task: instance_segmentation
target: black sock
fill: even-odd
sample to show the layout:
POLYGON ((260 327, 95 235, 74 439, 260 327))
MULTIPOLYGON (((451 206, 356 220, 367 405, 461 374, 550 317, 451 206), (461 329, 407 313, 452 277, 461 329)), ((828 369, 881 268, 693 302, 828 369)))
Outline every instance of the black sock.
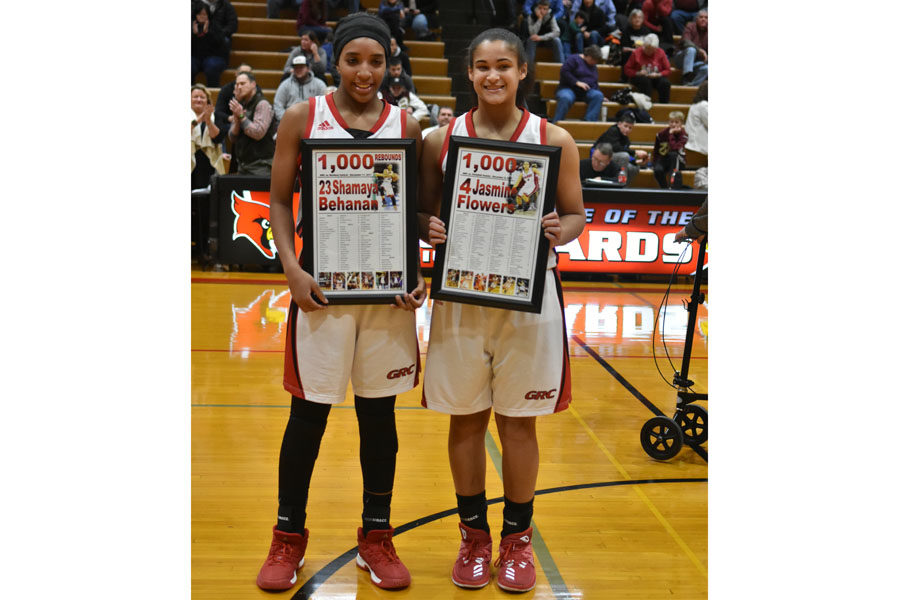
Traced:
POLYGON ((524 531, 530 527, 531 521, 533 514, 533 507, 534 497, 528 503, 514 503, 504 496, 503 523, 503 527, 501 533, 501 538, 513 533, 519 533, 524 531))
POLYGON ((487 519, 487 509, 486 492, 483 491, 478 494, 470 496, 463 496, 456 494, 459 517, 462 523, 470 528, 483 530, 490 533, 490 528, 487 519))
POLYGON ((394 408, 396 397, 370 398, 355 396, 355 406, 358 422, 360 438, 360 449, 359 454, 364 486, 363 501, 362 526, 364 535, 373 530, 390 529, 390 510, 398 444, 394 408))
POLYGON ((303 533, 305 528, 306 508, 311 477, 330 410, 330 405, 316 403, 292 396, 291 412, 282 443, 279 464, 279 501, 277 529, 289 533, 303 533))
POLYGON ((363 498, 362 527, 364 536, 368 534, 370 530, 385 530, 390 528, 390 515, 392 494, 374 494, 364 489, 363 498))

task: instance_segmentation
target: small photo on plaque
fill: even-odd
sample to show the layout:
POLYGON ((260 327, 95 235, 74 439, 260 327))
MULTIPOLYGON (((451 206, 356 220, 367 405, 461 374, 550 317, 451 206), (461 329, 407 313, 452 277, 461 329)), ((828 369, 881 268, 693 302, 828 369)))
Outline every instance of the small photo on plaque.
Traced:
POLYGON ((328 272, 319 273, 318 285, 323 290, 332 290, 332 273, 328 272))

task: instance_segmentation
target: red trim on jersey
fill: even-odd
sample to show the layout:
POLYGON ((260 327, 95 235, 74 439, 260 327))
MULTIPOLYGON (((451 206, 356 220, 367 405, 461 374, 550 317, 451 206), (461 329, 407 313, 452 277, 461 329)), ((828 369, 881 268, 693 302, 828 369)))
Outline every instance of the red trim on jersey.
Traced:
POLYGON ((400 137, 405 139, 406 135, 407 123, 408 118, 408 113, 403 115, 402 114, 400 129, 401 127, 400 137))
POLYGON ((468 136, 471 137, 476 138, 478 137, 475 130, 473 118, 473 115, 477 107, 472 109, 465 114, 465 124, 468 136))
MULTIPOLYGON (((333 98, 334 92, 326 96, 326 102, 335 120, 340 127, 346 130, 351 129, 340 113, 337 108, 333 98)), ((382 111, 378 119, 374 125, 369 131, 374 134, 383 125, 391 111, 390 105, 382 99, 383 106, 382 111)))
POLYGON ((568 340, 565 322, 565 306, 563 300, 562 289, 558 267, 553 268, 556 288, 562 316, 563 356, 563 363, 558 398, 554 409, 554 413, 563 411, 568 407, 571 402, 571 373, 568 346, 568 340))
POLYGON ((285 341, 284 367, 283 384, 284 389, 299 398, 305 399, 305 396, 300 378, 296 352, 296 331, 299 307, 291 300, 288 318, 288 324, 285 341))
POLYGON ((453 130, 456 121, 456 117, 452 117, 447 129, 442 147, 439 163, 441 165, 443 165, 448 151, 450 136, 453 130))
MULTIPOLYGON (((421 355, 419 347, 418 336, 416 336, 416 358, 417 356, 416 365, 416 370, 414 382, 414 387, 419 384, 419 374, 421 370, 421 355)), ((423 391, 423 398, 424 396, 424 389, 423 391)))
POLYGON ((349 127, 339 112, 334 102, 333 96, 334 92, 325 96, 326 102, 329 109, 338 125, 344 129, 349 129, 349 127))
MULTIPOLYGON (((391 105, 382 99, 383 105, 383 110, 378 120, 375 124, 369 131, 374 134, 378 131, 387 119, 391 111, 391 105)), ((403 137, 405 132, 406 114, 404 114, 401 120, 401 137, 403 137)))
POLYGON ((311 135, 312 131, 313 123, 315 121, 316 103, 316 97, 309 97, 309 108, 306 126, 305 131, 303 135, 303 139, 309 139, 311 135))
POLYGON ((547 121, 545 118, 541 118, 540 123, 540 145, 547 145, 547 121))
MULTIPOLYGON (((522 114, 516 129, 508 141, 515 142, 521 134, 525 128, 529 119, 530 114, 526 109, 522 108, 522 114)), ((475 129, 473 116, 477 106, 465 114, 465 123, 467 131, 469 137, 478 138, 478 136, 475 129)))
MULTIPOLYGON (((305 130, 301 139, 309 139, 311 136, 313 124, 315 117, 316 98, 311 96, 308 100, 309 104, 309 108, 305 130)), ((302 168, 302 153, 298 153, 296 163, 298 175, 302 168)))
POLYGON ((525 127, 529 119, 530 113, 524 108, 522 108, 522 114, 518 125, 515 131, 511 137, 509 141, 516 142, 518 138, 521 134, 525 127))

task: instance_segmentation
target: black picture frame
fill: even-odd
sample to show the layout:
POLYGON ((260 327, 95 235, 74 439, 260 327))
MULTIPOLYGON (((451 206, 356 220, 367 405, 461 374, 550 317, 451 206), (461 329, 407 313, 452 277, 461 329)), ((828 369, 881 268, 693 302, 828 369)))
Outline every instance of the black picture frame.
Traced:
POLYGON ((368 304, 393 303, 396 295, 411 292, 416 288, 419 259, 417 224, 417 166, 415 139, 302 139, 301 146, 302 267, 315 278, 330 304, 368 304), (393 180, 397 185, 390 184, 394 195, 385 194, 384 181, 393 180), (325 262, 331 262, 328 270, 318 268, 325 262), (393 206, 384 204, 393 198, 393 206), (400 219, 390 218, 399 213, 400 219), (381 260, 372 259, 377 253, 381 260), (343 171, 344 177, 334 175, 343 171), (385 249, 393 241, 393 248, 385 249))
POLYGON ((549 245, 541 226, 541 218, 555 209, 556 191, 561 155, 560 147, 455 136, 449 140, 440 215, 447 229, 447 243, 437 245, 432 273, 431 297, 435 299, 534 313, 541 312, 549 245), (529 237, 525 242, 528 256, 515 253, 512 241, 522 242, 522 235, 529 237), (519 193, 532 185, 536 191, 519 204, 519 193), (519 171, 523 182, 530 178, 533 183, 515 188, 519 171), (490 233, 490 240, 475 239, 478 231, 490 233), (530 168, 536 177, 526 174, 530 168), (539 165, 537 173, 531 165, 539 165))

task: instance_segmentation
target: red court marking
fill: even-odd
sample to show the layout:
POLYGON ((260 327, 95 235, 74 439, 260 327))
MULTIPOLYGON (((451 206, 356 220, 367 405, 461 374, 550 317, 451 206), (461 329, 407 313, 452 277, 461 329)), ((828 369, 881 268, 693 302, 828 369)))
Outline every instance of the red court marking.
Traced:
POLYGON ((221 352, 240 353, 244 352, 265 353, 283 353, 285 350, 265 350, 243 349, 236 350, 220 349, 191 349, 191 352, 221 352))
POLYGON ((287 285, 286 279, 282 280, 272 279, 242 279, 210 278, 199 278, 191 277, 191 283, 213 283, 228 284, 232 283, 237 284, 248 284, 277 285, 287 285))

